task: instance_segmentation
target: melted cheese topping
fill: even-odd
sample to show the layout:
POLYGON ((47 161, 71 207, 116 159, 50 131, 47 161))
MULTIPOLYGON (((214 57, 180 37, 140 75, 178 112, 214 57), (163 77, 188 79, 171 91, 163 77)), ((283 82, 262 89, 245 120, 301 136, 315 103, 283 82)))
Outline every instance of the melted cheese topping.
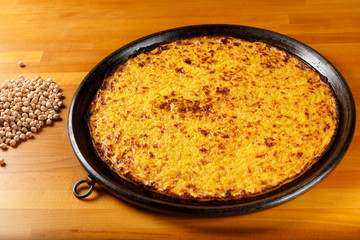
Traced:
POLYGON ((159 47, 152 51, 141 54, 125 62, 111 77, 107 78, 94 99, 91 106, 89 124, 94 143, 102 159, 123 178, 149 186, 154 190, 172 196, 213 199, 218 198, 240 198, 267 192, 300 175, 318 159, 330 143, 337 127, 337 116, 336 101, 330 89, 317 73, 293 56, 270 45, 260 42, 251 43, 239 39, 220 37, 200 37, 191 39, 179 40, 159 47))

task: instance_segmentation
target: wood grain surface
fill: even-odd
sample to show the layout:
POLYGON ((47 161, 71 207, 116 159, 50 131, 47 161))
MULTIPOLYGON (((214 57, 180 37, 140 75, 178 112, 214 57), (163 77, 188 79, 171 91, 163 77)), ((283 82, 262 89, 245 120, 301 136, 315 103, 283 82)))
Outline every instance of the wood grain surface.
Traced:
POLYGON ((44 78, 51 77, 63 89, 65 109, 60 112, 61 120, 37 133, 34 138, 6 151, 0 151, 0 159, 5 159, 7 166, 0 168, 0 239, 195 239, 360 239, 360 133, 357 127, 351 146, 340 164, 323 182, 307 193, 283 205, 257 213, 233 217, 211 218, 159 214, 134 207, 114 197, 99 186, 87 200, 79 200, 73 196, 72 186, 87 175, 72 151, 67 134, 67 117, 70 101, 79 84, 88 72, 106 56, 120 47, 143 36, 166 29, 187 25, 220 23, 246 25, 263 28, 281 33, 299 40, 315 49, 332 62, 345 78, 358 105, 360 100, 360 0, 299 0, 291 1, 279 0, 241 1, 233 0, 211 1, 189 0, 177 1, 155 0, 148 1, 112 0, 64 0, 60 1, 38 0, 0 0, 0 83, 22 74, 26 77, 40 76, 44 78), (17 63, 21 59, 27 66, 21 69, 17 63))

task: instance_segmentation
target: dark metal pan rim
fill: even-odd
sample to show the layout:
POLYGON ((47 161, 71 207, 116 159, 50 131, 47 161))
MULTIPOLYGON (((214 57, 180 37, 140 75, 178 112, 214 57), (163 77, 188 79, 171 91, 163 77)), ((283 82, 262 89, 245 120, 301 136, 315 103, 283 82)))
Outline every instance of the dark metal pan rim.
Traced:
POLYGON ((350 90, 345 80, 333 65, 325 58, 312 48, 294 39, 284 35, 263 29, 246 26, 236 25, 213 24, 211 25, 199 25, 180 27, 152 34, 128 44, 109 55, 91 70, 76 90, 69 109, 68 126, 69 140, 76 156, 91 178, 117 197, 126 201, 145 208, 159 211, 185 213, 194 215, 221 216, 237 215, 259 211, 280 205, 297 197, 315 186, 331 173, 341 160, 348 148, 353 137, 355 126, 355 104, 350 90), (163 44, 179 39, 191 38, 199 36, 230 36, 252 41, 261 41, 282 49, 301 59, 311 67, 322 75, 331 88, 338 102, 339 111, 338 128, 331 146, 317 163, 296 179, 273 191, 244 201, 225 202, 217 201, 205 203, 168 198, 152 194, 145 189, 139 189, 116 176, 98 157, 93 147, 85 119, 88 106, 104 79, 112 74, 115 69, 129 58, 133 57, 145 51, 149 51, 163 44))

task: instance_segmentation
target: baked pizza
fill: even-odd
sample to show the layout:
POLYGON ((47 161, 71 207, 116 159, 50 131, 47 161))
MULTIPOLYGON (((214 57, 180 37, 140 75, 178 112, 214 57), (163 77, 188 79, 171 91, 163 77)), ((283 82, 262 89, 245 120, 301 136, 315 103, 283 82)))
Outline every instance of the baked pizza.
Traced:
POLYGON ((330 145, 337 129, 338 117, 337 103, 331 89, 318 73, 301 60, 285 51, 263 42, 252 42, 230 37, 208 37, 204 36, 174 41, 138 55, 121 64, 111 76, 105 79, 94 98, 89 109, 88 123, 93 143, 101 159, 122 178, 135 184, 146 187, 157 193, 176 198, 204 200, 222 200, 248 198, 269 192, 297 178, 318 161, 330 145))

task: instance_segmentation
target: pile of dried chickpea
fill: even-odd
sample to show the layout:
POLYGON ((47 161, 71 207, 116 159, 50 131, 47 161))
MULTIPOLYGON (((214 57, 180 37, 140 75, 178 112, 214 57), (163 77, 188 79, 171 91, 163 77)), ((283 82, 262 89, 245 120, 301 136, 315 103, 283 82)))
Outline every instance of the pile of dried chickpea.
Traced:
POLYGON ((8 80, 2 84, 0 92, 0 148, 5 150, 10 146, 14 146, 20 141, 33 137, 33 133, 37 132, 42 127, 45 125, 51 125, 53 121, 58 120, 60 117, 58 112, 63 105, 62 99, 62 94, 59 86, 53 82, 51 78, 44 80, 39 76, 38 76, 33 79, 30 79, 20 76, 16 79, 8 80))

